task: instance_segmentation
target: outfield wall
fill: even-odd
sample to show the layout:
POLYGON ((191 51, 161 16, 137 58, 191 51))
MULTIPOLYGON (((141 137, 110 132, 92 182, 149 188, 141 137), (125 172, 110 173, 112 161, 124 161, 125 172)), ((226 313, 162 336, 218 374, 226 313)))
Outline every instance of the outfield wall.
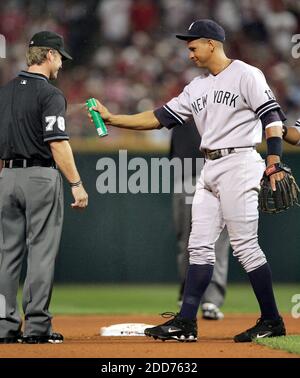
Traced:
MULTIPOLYGON (((69 187, 65 184, 65 220, 60 252, 57 259, 56 276, 56 282, 176 282, 177 278, 176 256, 177 250, 172 220, 171 205, 171 194, 99 194, 96 189, 96 182, 100 172, 96 170, 96 165, 99 158, 108 157, 118 160, 118 154, 106 154, 76 154, 76 161, 87 191, 89 195, 89 208, 83 212, 70 209, 71 197, 69 187)), ((274 216, 262 215, 260 223, 260 243, 272 265, 274 280, 284 282, 295 282, 300 281, 300 234, 299 230, 300 208, 294 208, 285 213, 274 216)), ((239 264, 231 256, 229 276, 230 281, 240 281, 247 279, 239 264)), ((284 161, 291 166, 300 183, 300 154, 288 154, 284 161)), ((161 157, 166 155, 144 155, 128 155, 128 161, 133 157, 140 156, 144 157, 148 162, 151 157, 161 157)))

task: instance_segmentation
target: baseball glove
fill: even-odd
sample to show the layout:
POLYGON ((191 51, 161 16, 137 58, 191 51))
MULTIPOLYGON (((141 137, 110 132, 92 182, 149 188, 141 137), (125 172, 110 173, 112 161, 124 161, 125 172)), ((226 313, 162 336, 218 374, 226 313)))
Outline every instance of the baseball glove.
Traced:
POLYGON ((287 166, 281 163, 277 163, 270 166, 266 169, 262 179, 260 183, 261 186, 259 194, 259 209, 260 211, 273 214, 281 212, 295 205, 298 205, 299 198, 298 197, 300 191, 295 179, 292 174, 291 169, 287 166), (269 177, 274 173, 282 171, 286 173, 284 178, 280 181, 276 181, 276 191, 272 190, 269 177))

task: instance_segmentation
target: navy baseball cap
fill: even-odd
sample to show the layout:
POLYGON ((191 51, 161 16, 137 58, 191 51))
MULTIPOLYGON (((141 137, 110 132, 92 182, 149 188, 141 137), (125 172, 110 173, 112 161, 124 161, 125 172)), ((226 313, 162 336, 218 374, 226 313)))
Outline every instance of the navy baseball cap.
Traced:
POLYGON ((213 20, 205 19, 201 19, 194 22, 190 25, 186 34, 177 34, 176 37, 182 40, 191 40, 195 39, 204 38, 211 39, 219 41, 223 43, 225 40, 225 32, 223 28, 213 20))
POLYGON ((62 56, 62 60, 68 60, 66 59, 72 60, 73 58, 65 51, 64 46, 64 41, 62 36, 54 32, 48 31, 43 31, 36 33, 31 39, 29 45, 29 47, 47 47, 52 48, 58 51, 62 56))

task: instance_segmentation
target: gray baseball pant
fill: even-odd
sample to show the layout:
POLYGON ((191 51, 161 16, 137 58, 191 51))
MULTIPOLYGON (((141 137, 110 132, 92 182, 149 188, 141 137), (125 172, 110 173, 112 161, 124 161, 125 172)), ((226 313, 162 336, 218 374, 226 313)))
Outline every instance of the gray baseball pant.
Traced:
MULTIPOLYGON (((191 211, 192 205, 186 203, 187 193, 174 193, 173 198, 173 214, 178 248, 179 252, 177 258, 177 263, 179 275, 181 282, 184 282, 189 262, 188 243, 191 230, 191 211)), ((202 298, 202 303, 208 302, 214 304, 219 307, 223 304, 225 296, 227 283, 228 263, 230 244, 227 228, 225 227, 215 245, 216 260, 215 262, 213 276, 211 281, 202 298)))
POLYGON ((204 166, 197 184, 192 207, 192 228, 188 246, 190 264, 196 264, 203 265, 207 264, 214 265, 215 261, 215 243, 226 223, 234 256, 238 259, 247 273, 253 271, 266 263, 266 258, 258 243, 258 196, 261 177, 265 169, 265 163, 261 156, 252 148, 245 147, 237 150, 236 152, 215 160, 208 160, 204 166))
POLYGON ((63 196, 62 179, 58 170, 44 167, 31 167, 29 168, 3 169, 0 175, 0 338, 15 336, 21 328, 22 322, 16 300, 22 264, 27 251, 27 272, 23 290, 23 299, 22 303, 25 319, 24 336, 51 334, 51 317, 49 306, 53 284, 55 259, 59 248, 63 219, 63 196))

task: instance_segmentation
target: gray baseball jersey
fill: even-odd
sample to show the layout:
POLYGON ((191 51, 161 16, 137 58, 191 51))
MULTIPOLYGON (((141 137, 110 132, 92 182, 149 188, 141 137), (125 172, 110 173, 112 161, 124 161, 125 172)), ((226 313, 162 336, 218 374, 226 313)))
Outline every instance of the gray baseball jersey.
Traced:
POLYGON ((217 75, 207 74, 196 77, 191 83, 187 85, 178 97, 174 98, 161 108, 156 110, 155 114, 163 126, 170 128, 178 124, 183 124, 188 118, 193 117, 202 138, 201 149, 220 149, 224 148, 254 146, 262 141, 262 125, 260 118, 271 110, 281 109, 267 83, 263 73, 257 68, 238 60, 234 60, 229 66, 217 75))

